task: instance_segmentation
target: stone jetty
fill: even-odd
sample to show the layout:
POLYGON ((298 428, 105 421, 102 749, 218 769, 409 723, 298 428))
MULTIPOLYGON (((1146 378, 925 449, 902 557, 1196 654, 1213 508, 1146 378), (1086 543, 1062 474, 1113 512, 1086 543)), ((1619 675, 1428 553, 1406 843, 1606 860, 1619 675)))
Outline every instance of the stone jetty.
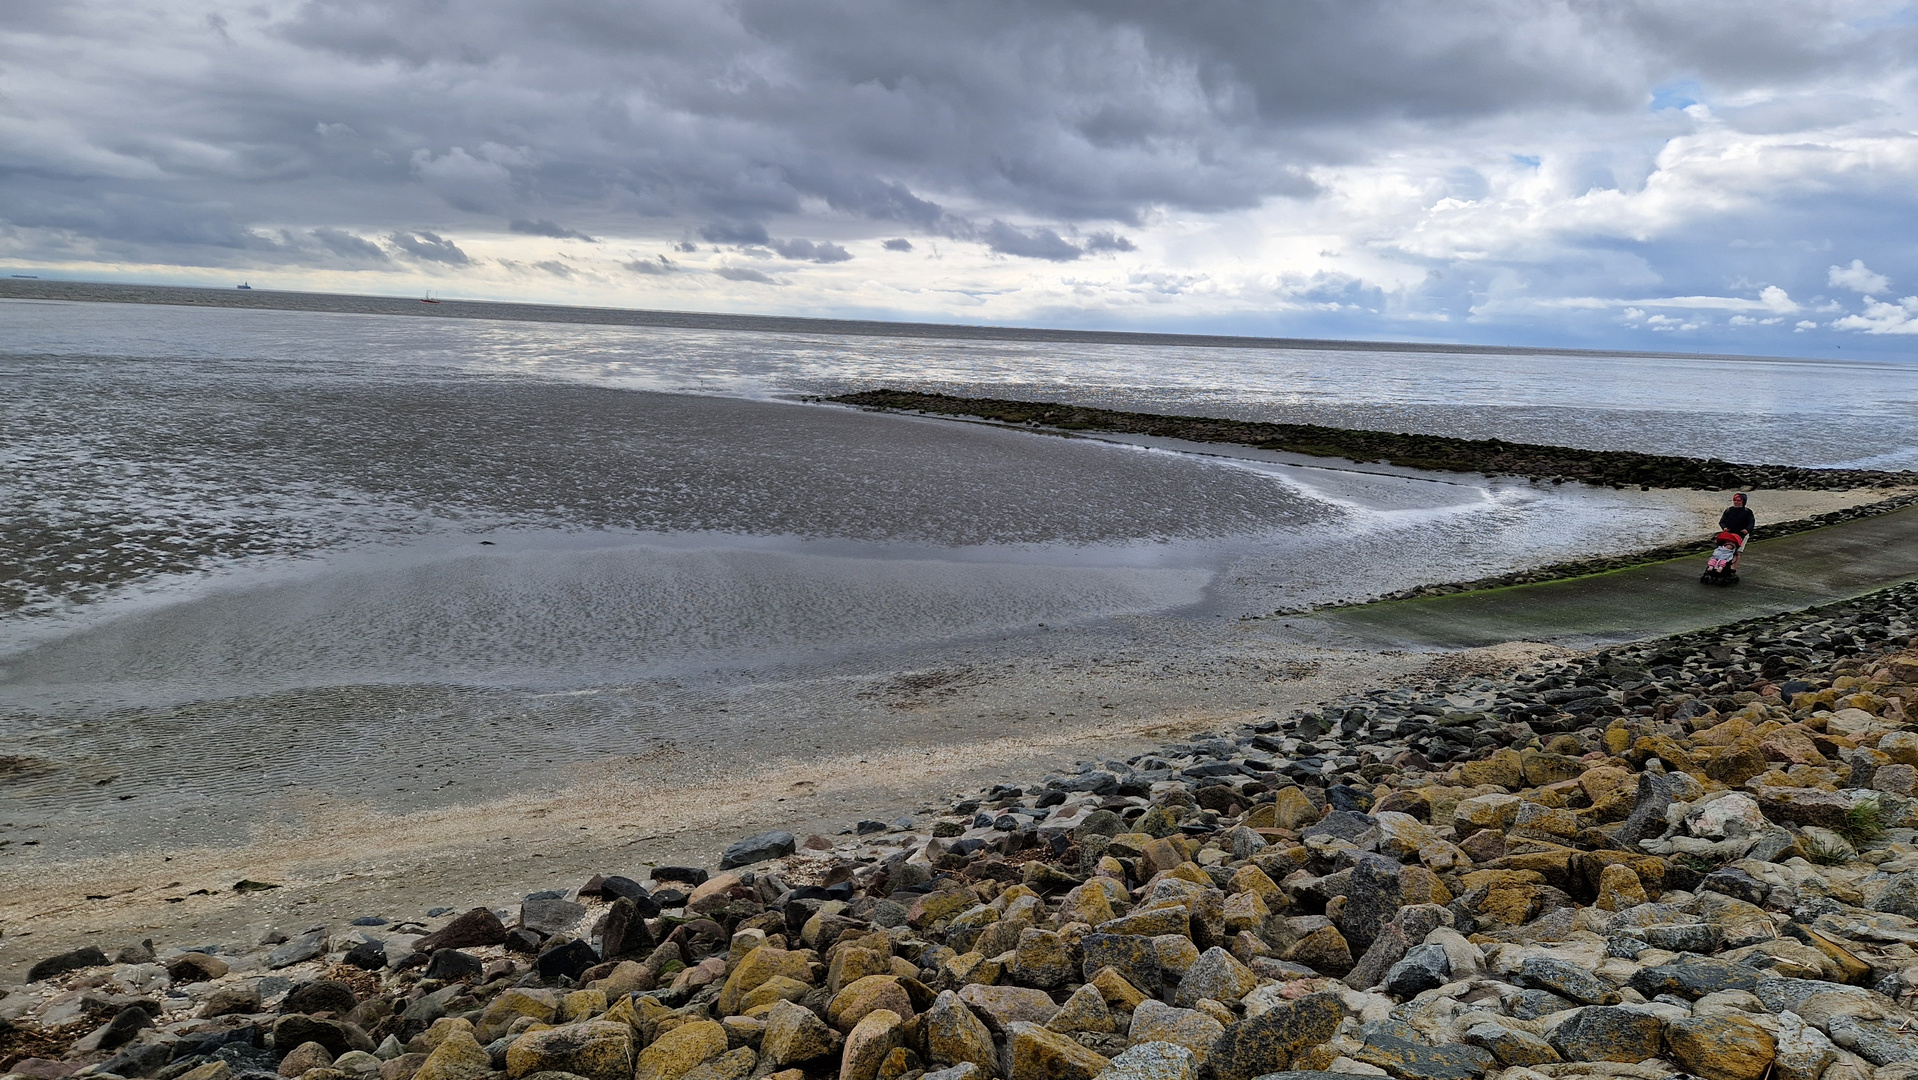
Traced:
POLYGON ((854 823, 836 837, 753 834, 708 867, 628 866, 521 898, 330 926, 288 926, 263 942, 132 944, 45 957, 0 999, 0 1075, 47 1080, 76 1075, 174 1080, 921 1080, 1325 1080, 1336 1075, 1428 1080, 1703 1077, 1707 1080, 1908 1080, 1918 1069, 1918 739, 1918 586, 1900 586, 1857 601, 1496 672, 1464 672, 1351 696, 1293 716, 990 790, 934 813, 854 823))

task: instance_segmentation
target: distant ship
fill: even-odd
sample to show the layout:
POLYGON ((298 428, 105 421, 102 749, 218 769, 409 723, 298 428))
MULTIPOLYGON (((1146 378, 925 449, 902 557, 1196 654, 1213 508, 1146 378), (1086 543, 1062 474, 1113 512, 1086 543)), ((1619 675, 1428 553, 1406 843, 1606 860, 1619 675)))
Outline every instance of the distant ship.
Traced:
POLYGON ((433 297, 432 293, 429 290, 421 300, 422 303, 433 304, 438 304, 442 301, 433 297))
POLYGON ((243 283, 235 288, 242 290, 246 290, 250 291, 251 287, 249 283, 243 283))

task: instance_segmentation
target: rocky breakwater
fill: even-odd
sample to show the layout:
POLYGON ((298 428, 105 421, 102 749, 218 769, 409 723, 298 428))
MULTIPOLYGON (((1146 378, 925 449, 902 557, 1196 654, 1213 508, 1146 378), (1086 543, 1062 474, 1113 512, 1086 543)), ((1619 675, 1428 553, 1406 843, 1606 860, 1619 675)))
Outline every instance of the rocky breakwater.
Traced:
POLYGON ((1901 487, 1913 483, 1914 473, 1851 469, 1823 469, 1521 443, 1497 439, 1475 440, 1433 435, 1119 411, 1060 403, 964 397, 911 391, 877 389, 824 399, 861 408, 918 412, 938 416, 969 417, 1070 432, 1096 431, 1249 446, 1261 449, 1360 462, 1382 462, 1409 468, 1516 476, 1554 483, 1573 481, 1596 485, 1703 489, 1840 490, 1901 487))
POLYGON ((1375 1076, 1422 1080, 1704 1077, 1719 1080, 1904 1080, 1918 1069, 1918 801, 1918 735, 1905 710, 1918 696, 1918 587, 1901 587, 1852 603, 1490 675, 1466 674, 1351 697, 1293 717, 990 791, 914 820, 860 822, 838 838, 761 834, 734 845, 716 869, 659 866, 491 907, 279 934, 261 946, 93 950, 48 957, 0 1000, 0 1071, 11 1077, 358 1080, 920 1080, 1237 1080, 1375 1076))

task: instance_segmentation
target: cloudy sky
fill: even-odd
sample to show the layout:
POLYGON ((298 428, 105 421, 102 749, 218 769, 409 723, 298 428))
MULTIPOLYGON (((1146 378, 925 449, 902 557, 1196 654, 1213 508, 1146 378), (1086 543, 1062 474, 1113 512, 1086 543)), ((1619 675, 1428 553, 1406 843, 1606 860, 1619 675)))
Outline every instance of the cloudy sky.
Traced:
POLYGON ((1184 331, 1828 355, 1911 355, 1918 344, 1918 5, 1838 0, 1547 0, 927 3, 804 0, 0 0, 0 272, 64 277, 533 300, 622 306, 1184 331))

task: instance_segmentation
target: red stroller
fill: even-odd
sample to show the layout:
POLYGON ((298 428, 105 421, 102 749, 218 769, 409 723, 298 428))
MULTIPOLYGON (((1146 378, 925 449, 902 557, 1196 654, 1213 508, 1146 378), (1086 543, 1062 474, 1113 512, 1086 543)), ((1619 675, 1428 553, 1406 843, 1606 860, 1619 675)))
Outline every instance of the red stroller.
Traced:
POLYGON ((1746 539, 1738 533, 1722 531, 1714 537, 1715 546, 1700 580, 1703 585, 1729 586, 1739 583, 1737 565, 1746 539))

